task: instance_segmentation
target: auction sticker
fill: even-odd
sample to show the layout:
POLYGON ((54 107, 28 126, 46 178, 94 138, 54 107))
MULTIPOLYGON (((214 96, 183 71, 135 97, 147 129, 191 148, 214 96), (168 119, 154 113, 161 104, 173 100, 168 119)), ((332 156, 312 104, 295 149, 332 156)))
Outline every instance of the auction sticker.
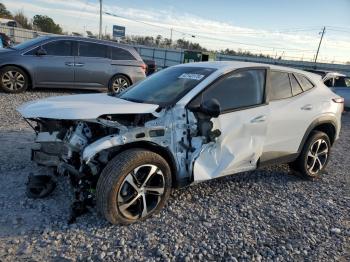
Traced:
POLYGON ((184 73, 177 78, 182 79, 186 79, 197 80, 197 81, 201 80, 204 76, 205 75, 198 74, 184 73))

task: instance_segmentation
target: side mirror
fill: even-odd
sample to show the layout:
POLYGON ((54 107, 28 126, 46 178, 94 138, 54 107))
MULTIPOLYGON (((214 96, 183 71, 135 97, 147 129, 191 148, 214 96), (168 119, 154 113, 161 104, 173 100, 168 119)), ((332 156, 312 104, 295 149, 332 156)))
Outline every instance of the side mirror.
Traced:
POLYGON ((37 50, 36 53, 37 56, 42 56, 47 55, 47 52, 42 48, 41 48, 37 50))
POLYGON ((201 112, 208 115, 208 116, 216 118, 217 117, 220 115, 221 109, 220 104, 218 100, 214 98, 207 100, 201 103, 199 110, 201 112))

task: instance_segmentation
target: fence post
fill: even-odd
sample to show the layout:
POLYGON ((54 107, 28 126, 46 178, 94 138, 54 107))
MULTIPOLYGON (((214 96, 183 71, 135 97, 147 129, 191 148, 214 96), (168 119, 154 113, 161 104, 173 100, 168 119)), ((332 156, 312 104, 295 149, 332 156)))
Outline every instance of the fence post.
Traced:
POLYGON ((167 53, 167 49, 165 49, 165 54, 163 66, 165 69, 166 65, 167 53))

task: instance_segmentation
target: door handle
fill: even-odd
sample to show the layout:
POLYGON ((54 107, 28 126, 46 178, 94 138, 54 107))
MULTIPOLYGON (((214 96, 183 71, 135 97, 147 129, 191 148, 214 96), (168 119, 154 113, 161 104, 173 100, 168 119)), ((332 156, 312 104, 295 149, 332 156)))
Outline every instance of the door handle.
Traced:
POLYGON ((84 66, 84 63, 75 63, 76 68, 77 67, 81 67, 84 66))
POLYGON ((266 121, 266 117, 265 115, 262 115, 258 116, 254 118, 249 122, 253 123, 259 123, 264 122, 266 121))
POLYGON ((301 107, 301 110, 308 110, 308 111, 312 110, 313 106, 310 104, 306 104, 308 105, 303 105, 305 106, 301 107))
POLYGON ((66 62, 65 65, 68 66, 74 66, 74 63, 72 62, 66 62))

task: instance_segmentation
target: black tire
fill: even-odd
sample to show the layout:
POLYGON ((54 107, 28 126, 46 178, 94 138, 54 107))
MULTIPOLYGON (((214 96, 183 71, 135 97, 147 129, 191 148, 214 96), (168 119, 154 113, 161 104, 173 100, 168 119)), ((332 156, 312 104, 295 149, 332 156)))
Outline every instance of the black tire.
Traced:
MULTIPOLYGON (((129 149, 117 155, 109 162, 100 175, 97 185, 97 209, 111 224, 128 224, 143 220, 160 211, 164 206, 171 192, 172 182, 170 168, 166 160, 156 153, 142 149, 129 149), (158 172, 162 173, 162 185, 165 187, 163 193, 158 195, 148 194, 145 190, 142 196, 128 182, 131 175, 134 185, 139 181, 138 171, 134 172, 136 169, 148 168, 147 165, 157 166, 157 170, 152 176, 150 171, 143 175, 145 177, 150 177, 145 183, 151 182, 152 178, 159 181, 158 172), (121 207, 126 204, 119 202, 125 192, 125 198, 128 198, 126 205, 129 205, 131 202, 136 203, 127 208, 131 209, 130 214, 134 215, 138 212, 141 212, 137 218, 131 218, 123 214, 130 212, 125 208, 123 212, 121 207), (153 204, 151 211, 148 213, 148 208, 146 200, 149 196, 153 201, 153 197, 157 197, 156 204, 148 199, 149 203, 153 204), (144 216, 140 209, 144 210, 144 203, 146 203, 146 209, 147 215, 144 216), (131 197, 126 195, 131 193, 131 197)), ((147 188, 152 188, 152 185, 148 185, 147 188)))
POLYGON ((19 67, 11 66, 6 66, 0 70, 0 86, 1 90, 7 93, 18 93, 23 92, 28 88, 29 82, 29 78, 26 72, 20 68, 19 67))
POLYGON ((313 131, 309 136, 303 147, 303 148, 298 158, 294 162, 290 163, 290 168, 294 170, 300 174, 304 178, 309 179, 313 179, 318 177, 322 174, 326 167, 328 163, 331 149, 331 145, 330 140, 327 134, 323 132, 319 131, 313 131), (327 149, 327 153, 321 155, 321 153, 326 151, 327 149), (319 147, 318 145, 319 141, 321 141, 319 147))
POLYGON ((130 80, 125 76, 120 74, 116 74, 118 75, 113 76, 110 81, 108 87, 108 91, 112 93, 117 93, 117 94, 127 89, 131 84, 130 80))

